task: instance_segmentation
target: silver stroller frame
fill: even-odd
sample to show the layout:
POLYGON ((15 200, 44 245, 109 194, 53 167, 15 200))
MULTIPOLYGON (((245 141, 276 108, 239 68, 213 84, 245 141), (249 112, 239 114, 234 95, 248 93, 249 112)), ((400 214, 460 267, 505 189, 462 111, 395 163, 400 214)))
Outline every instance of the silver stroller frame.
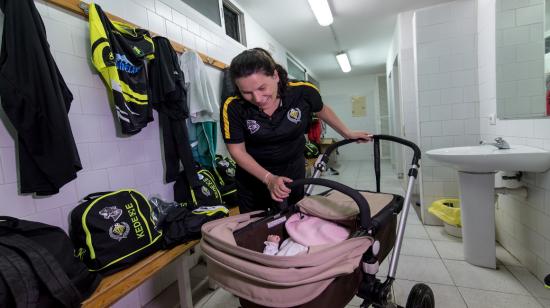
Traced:
MULTIPOLYGON (((391 292, 392 284, 395 279, 396 271, 403 240, 409 210, 411 206, 410 202, 414 184, 418 174, 419 165, 419 161, 421 157, 421 151, 417 145, 405 139, 387 135, 373 135, 374 153, 374 163, 376 179, 376 192, 380 194, 380 140, 385 140, 398 143, 413 149, 413 156, 410 168, 408 172, 408 183, 404 201, 404 205, 402 209, 394 212, 393 215, 401 214, 396 234, 396 239, 393 250, 386 280, 382 282, 375 276, 378 271, 378 261, 377 256, 380 245, 375 242, 362 257, 362 266, 364 274, 357 296, 365 299, 360 307, 391 307, 396 305, 391 303, 391 292)), ((434 307, 433 292, 427 285, 420 283, 414 286, 408 296, 406 307, 425 308, 434 307)), ((318 178, 322 172, 327 170, 327 164, 331 153, 339 147, 351 143, 359 141, 357 140, 343 140, 329 146, 325 152, 319 156, 315 163, 314 168, 313 179, 318 178)), ((370 235, 374 234, 376 226, 376 222, 373 218, 372 225, 361 231, 370 235)), ((315 184, 311 184, 307 186, 305 191, 306 195, 311 195, 315 184)))

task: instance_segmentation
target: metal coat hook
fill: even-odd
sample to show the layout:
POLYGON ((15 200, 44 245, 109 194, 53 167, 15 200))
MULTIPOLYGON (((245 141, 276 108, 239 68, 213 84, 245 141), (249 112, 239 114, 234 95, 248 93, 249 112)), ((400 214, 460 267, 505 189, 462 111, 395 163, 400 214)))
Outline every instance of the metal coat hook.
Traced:
POLYGON ((83 1, 80 1, 79 6, 79 8, 83 10, 83 11, 87 16, 89 13, 89 4, 83 1))

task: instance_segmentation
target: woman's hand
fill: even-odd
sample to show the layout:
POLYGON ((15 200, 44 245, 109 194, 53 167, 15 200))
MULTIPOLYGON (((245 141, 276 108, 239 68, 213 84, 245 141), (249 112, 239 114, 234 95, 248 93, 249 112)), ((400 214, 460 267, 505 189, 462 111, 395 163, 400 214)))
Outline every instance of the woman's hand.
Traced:
POLYGON ((286 183, 292 182, 292 179, 285 177, 281 176, 277 176, 269 173, 265 181, 272 198, 274 201, 281 202, 290 195, 291 189, 286 186, 286 183))
POLYGON ((347 139, 359 139, 358 142, 360 143, 364 143, 368 142, 372 140, 373 135, 367 132, 359 131, 349 131, 344 137, 347 139))

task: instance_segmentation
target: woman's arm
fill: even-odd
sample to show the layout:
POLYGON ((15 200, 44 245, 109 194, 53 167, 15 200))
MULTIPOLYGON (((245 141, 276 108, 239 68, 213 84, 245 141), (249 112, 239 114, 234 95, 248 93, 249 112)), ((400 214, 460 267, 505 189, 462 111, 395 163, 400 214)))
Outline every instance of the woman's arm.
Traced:
POLYGON ((228 151, 239 166, 254 176, 261 181, 266 184, 271 194, 272 199, 279 202, 282 202, 284 198, 287 198, 291 190, 284 184, 288 182, 293 182, 290 178, 274 175, 260 165, 247 151, 244 143, 238 143, 234 144, 226 144, 228 151))
POLYGON ((337 132, 346 139, 363 139, 366 141, 370 141, 373 135, 367 132, 357 131, 350 131, 347 127, 339 118, 334 112, 328 105, 324 104, 322 110, 316 113, 320 119, 324 121, 337 132))

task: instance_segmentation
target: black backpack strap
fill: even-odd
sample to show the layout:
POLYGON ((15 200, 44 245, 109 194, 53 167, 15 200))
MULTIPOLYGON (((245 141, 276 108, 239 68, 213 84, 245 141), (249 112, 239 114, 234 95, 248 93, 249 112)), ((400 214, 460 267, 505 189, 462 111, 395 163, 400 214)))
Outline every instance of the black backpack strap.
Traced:
POLYGON ((25 259, 11 249, 0 245, 0 278, 3 279, 9 290, 17 307, 36 307, 38 302, 39 294, 38 283, 32 269, 25 259))
POLYGON ((50 292, 52 296, 56 299, 65 307, 80 307, 81 297, 79 292, 68 277, 64 270, 55 258, 45 248, 26 238, 18 234, 12 234, 8 236, 0 237, 0 244, 17 249, 20 253, 25 255, 31 263, 36 274, 50 292))
POLYGON ((113 192, 111 191, 106 191, 104 192, 98 192, 92 193, 86 196, 83 200, 88 201, 89 201, 102 196, 113 192))

